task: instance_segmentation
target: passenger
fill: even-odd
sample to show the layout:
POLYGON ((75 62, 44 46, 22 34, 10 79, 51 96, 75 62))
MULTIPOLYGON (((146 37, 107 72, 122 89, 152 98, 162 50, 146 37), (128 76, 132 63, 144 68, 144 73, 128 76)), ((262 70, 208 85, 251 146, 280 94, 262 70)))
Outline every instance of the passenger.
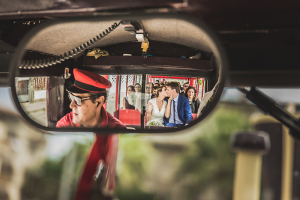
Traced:
POLYGON ((141 95, 141 85, 138 83, 136 83, 135 86, 135 95, 138 97, 142 96, 141 95))
POLYGON ((123 98, 123 109, 136 109, 134 110, 138 109, 135 107, 136 103, 135 89, 134 86, 131 85, 127 87, 127 96, 123 98))
POLYGON ((187 124, 191 121, 193 120, 191 109, 188 98, 185 97, 181 95, 179 95, 180 89, 180 85, 176 82, 170 82, 166 84, 166 90, 168 98, 165 99, 168 103, 166 108, 165 117, 164 121, 166 126, 173 127, 178 127, 183 126, 187 124))
POLYGON ((192 113, 197 113, 198 109, 200 105, 200 101, 197 96, 196 89, 194 87, 190 86, 185 90, 187 91, 183 96, 187 97, 189 99, 189 103, 192 111, 192 113))
POLYGON ((138 83, 136 83, 135 86, 135 94, 136 98, 135 105, 136 109, 140 110, 141 112, 141 106, 140 102, 142 98, 141 95, 141 85, 138 83))
POLYGON ((147 83, 146 86, 146 91, 145 89, 146 93, 145 96, 146 102, 145 100, 146 105, 148 104, 149 100, 155 97, 155 95, 153 95, 154 89, 154 84, 152 83, 147 83))
POLYGON ((186 90, 189 86, 189 82, 186 82, 185 84, 184 82, 183 89, 180 94, 183 95, 186 93, 186 90))
POLYGON ((155 83, 154 86, 155 89, 158 89, 159 85, 159 83, 155 83))
POLYGON ((154 98, 150 100, 147 106, 147 125, 162 126, 164 126, 164 121, 163 119, 165 115, 165 113, 167 102, 165 101, 164 100, 166 96, 167 98, 166 87, 161 87, 157 89, 157 93, 156 98, 154 98))
POLYGON ((162 81, 160 84, 160 87, 163 87, 165 85, 162 81))
POLYGON ((157 94, 157 89, 154 89, 153 94, 155 97, 157 94))

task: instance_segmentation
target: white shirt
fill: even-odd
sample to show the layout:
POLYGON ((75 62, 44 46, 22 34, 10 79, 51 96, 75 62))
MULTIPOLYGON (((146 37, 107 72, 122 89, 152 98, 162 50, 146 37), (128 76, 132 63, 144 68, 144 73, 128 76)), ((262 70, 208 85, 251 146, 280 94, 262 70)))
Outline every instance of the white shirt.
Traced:
POLYGON ((181 120, 179 119, 178 112, 177 107, 178 109, 178 101, 179 93, 176 98, 174 98, 171 102, 171 110, 169 119, 169 123, 178 124, 183 124, 181 120), (174 115, 173 110, 174 112, 174 105, 175 107, 175 122, 177 123, 174 123, 174 115))
POLYGON ((151 95, 153 94, 147 94, 146 92, 145 99, 146 99, 145 104, 147 105, 150 99, 151 99, 151 95))

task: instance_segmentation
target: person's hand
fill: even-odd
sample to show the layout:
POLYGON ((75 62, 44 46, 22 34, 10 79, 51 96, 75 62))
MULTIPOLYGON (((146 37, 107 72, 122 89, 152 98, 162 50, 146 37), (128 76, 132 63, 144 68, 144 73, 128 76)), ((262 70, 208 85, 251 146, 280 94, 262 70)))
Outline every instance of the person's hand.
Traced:
POLYGON ((172 92, 168 100, 168 101, 172 101, 174 98, 174 93, 172 92))

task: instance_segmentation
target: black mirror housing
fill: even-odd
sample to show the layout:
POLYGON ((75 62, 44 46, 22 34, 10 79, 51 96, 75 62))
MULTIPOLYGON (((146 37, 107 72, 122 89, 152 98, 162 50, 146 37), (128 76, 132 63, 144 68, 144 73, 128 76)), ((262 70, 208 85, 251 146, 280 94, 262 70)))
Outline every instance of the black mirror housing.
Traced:
MULTIPOLYGON (((221 96, 225 83, 227 64, 227 58, 221 44, 213 32, 202 22, 192 19, 180 14, 146 14, 137 16, 111 16, 104 18, 92 17, 51 21, 41 24, 28 33, 20 43, 10 65, 10 83, 13 98, 17 108, 25 119, 35 126, 46 131, 77 132, 94 132, 103 134, 120 133, 168 133, 183 130, 199 123, 212 111, 217 104, 221 96), (21 104, 18 85, 18 80, 33 80, 43 77, 47 77, 47 81, 51 80, 52 88, 55 81, 56 87, 65 86, 74 82, 74 77, 70 76, 73 68, 77 68, 108 76, 119 76, 140 75, 139 83, 142 87, 141 95, 146 95, 146 85, 150 79, 154 80, 164 76, 169 80, 195 80, 199 86, 200 80, 206 83, 205 92, 209 93, 207 98, 201 99, 203 104, 198 114, 198 118, 187 125, 176 128, 168 128, 158 129, 153 127, 145 128, 145 120, 145 110, 142 106, 139 110, 141 117, 140 128, 134 127, 127 127, 127 129, 117 129, 75 127, 57 128, 53 125, 43 125, 32 119, 21 104), (115 29, 111 28, 111 33, 107 32, 92 38, 85 38, 85 31, 78 40, 88 41, 82 44, 78 41, 75 48, 68 53, 60 54, 65 50, 59 50, 54 47, 42 48, 41 39, 46 35, 52 35, 59 27, 62 34, 57 41, 67 40, 68 30, 74 30, 74 24, 91 31, 95 25, 106 26, 114 21, 112 27, 118 25, 115 29), (88 52, 92 52, 94 45, 113 53, 113 55, 105 56, 99 58, 86 56, 88 52), (141 31, 135 23, 131 23, 132 27, 128 26, 128 22, 135 22, 140 21, 144 28, 141 41, 138 35, 141 31), (200 51, 200 59, 197 54, 188 58, 179 56, 175 53, 171 53, 170 49, 176 52, 176 48, 181 54, 188 55, 200 51), (193 30, 192 35, 188 34, 184 35, 183 26, 187 30, 193 30), (127 56, 124 46, 130 47, 131 56, 127 56), (138 51, 133 48, 140 45, 140 56, 134 54, 138 51), (177 35, 168 35, 173 29, 178 31, 177 35), (132 37, 137 41, 125 40, 132 37), (56 56, 48 58, 51 52, 56 56), (121 20, 125 25, 120 27, 121 20), (65 83, 60 83, 63 79, 65 83)), ((68 108, 65 102, 60 104, 64 106, 59 109, 65 114, 68 108)), ((114 110, 117 114, 110 113, 115 116, 120 116, 120 106, 114 110)), ((126 94, 122 94, 118 91, 119 97, 126 94)), ((66 99, 66 93, 61 95, 66 99)), ((66 90, 62 89, 62 94, 66 90)), ((48 107, 48 110, 54 109, 48 107)))

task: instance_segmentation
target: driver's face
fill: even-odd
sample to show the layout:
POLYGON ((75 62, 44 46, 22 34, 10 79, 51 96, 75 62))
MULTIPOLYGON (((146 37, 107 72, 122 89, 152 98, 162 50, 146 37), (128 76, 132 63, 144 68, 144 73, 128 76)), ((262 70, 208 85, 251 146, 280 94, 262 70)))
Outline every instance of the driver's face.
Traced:
MULTIPOLYGON (((78 124, 80 124, 84 126, 88 126, 93 121, 96 119, 97 102, 94 103, 89 99, 86 100, 81 101, 81 105, 76 105, 75 100, 72 100, 70 104, 70 108, 72 109, 73 113, 73 123, 78 124)), ((88 93, 78 94, 80 93, 72 93, 73 95, 74 96, 83 98, 88 97, 91 95, 88 93)))

